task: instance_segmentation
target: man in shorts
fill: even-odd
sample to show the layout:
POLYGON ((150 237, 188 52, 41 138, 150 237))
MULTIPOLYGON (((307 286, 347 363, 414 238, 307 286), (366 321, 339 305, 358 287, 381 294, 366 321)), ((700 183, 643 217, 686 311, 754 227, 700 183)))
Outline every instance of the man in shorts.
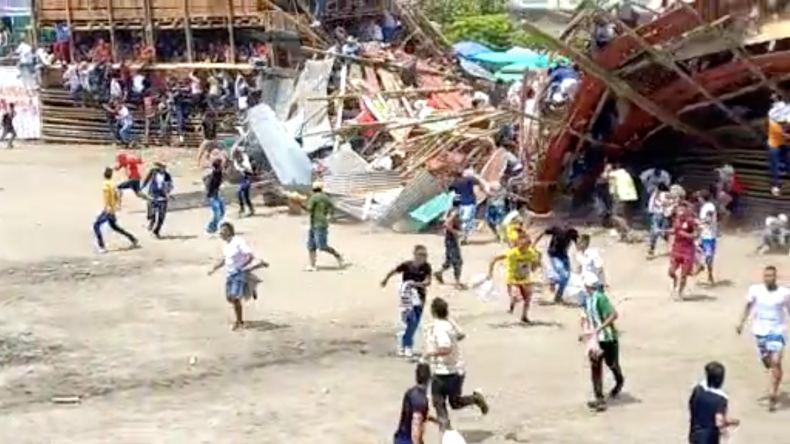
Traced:
POLYGON ((342 269, 345 265, 342 255, 332 247, 328 243, 329 220, 334 212, 334 206, 329 197, 323 191, 323 184, 317 181, 312 184, 312 193, 305 203, 304 206, 309 215, 309 226, 307 246, 309 257, 309 263, 306 271, 316 271, 317 252, 322 251, 327 253, 334 257, 338 264, 338 268, 342 269))
POLYGON ((510 295, 510 304, 509 313, 513 313, 518 302, 522 302, 521 322, 525 324, 531 324, 528 314, 532 294, 531 273, 540 263, 540 254, 532 247, 530 239, 525 232, 520 232, 513 246, 500 255, 493 258, 489 266, 488 279, 492 279, 494 270, 497 263, 504 260, 506 265, 506 274, 508 294, 510 295))
POLYGON ((671 282, 671 295, 682 300, 688 277, 693 273, 695 266, 697 227, 696 222, 687 205, 679 205, 676 210, 675 218, 673 222, 672 231, 673 238, 670 256, 670 264, 668 272, 671 282))
POLYGON ((704 266, 707 271, 708 281, 709 285, 714 285, 713 267, 717 241, 718 231, 718 217, 716 205, 713 201, 711 193, 706 190, 702 190, 697 196, 701 205, 699 215, 700 237, 700 243, 704 259, 704 266))
POLYGON ((769 373, 770 389, 768 399, 770 412, 776 409, 778 393, 783 377, 782 361, 783 351, 786 344, 786 324, 787 316, 790 311, 790 289, 777 285, 777 269, 773 266, 767 266, 764 270, 763 275, 764 283, 750 286, 747 296, 747 300, 740 321, 735 331, 740 334, 748 317, 752 315, 752 330, 755 338, 762 363, 769 373))

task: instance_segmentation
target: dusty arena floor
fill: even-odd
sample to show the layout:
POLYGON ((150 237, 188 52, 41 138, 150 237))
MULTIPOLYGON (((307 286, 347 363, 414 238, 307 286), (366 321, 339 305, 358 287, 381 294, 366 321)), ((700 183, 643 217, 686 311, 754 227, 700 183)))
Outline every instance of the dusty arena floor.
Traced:
MULTIPOLYGON (((305 443, 370 444, 391 442, 403 390, 412 384, 413 366, 393 357, 397 302, 394 285, 383 291, 377 284, 398 258, 407 258, 415 242, 428 245, 434 265, 442 261, 441 238, 434 235, 401 235, 360 226, 334 226, 330 241, 354 263, 346 270, 303 273, 305 219, 276 214, 240 220, 236 226, 272 267, 264 272, 263 297, 247 309, 253 327, 241 333, 230 332, 231 314, 223 298, 222 276, 206 277, 207 270, 220 251, 221 241, 204 236, 207 209, 170 213, 165 230, 173 239, 156 241, 146 237, 141 203, 129 195, 119 222, 141 237, 143 249, 94 255, 90 226, 99 208, 101 171, 115 156, 109 148, 49 146, 0 150, 0 435, 17 444, 174 443, 305 443), (53 397, 82 396, 80 404, 54 404, 53 397)), ((469 333, 464 345, 468 389, 479 387, 489 396, 491 414, 482 418, 473 410, 453 413, 454 422, 471 443, 664 444, 685 442, 687 397, 707 361, 717 359, 727 364, 732 415, 743 420, 731 443, 781 443, 786 439, 788 411, 767 414, 761 397, 767 385, 748 334, 740 338, 733 332, 748 284, 760 280, 762 266, 774 262, 783 274, 787 258, 749 256, 753 241, 726 237, 720 242, 719 275, 732 283, 715 289, 692 287, 693 301, 670 302, 664 260, 644 261, 644 247, 619 245, 604 237, 594 241, 602 249, 620 314, 622 361, 627 380, 625 400, 603 414, 591 414, 584 405, 590 394, 588 371, 576 338, 578 313, 576 309, 535 305, 533 318, 559 326, 521 328, 505 312, 504 303, 482 302, 472 293, 453 294, 448 287, 432 287, 431 295, 448 295, 454 314, 469 333)), ((467 277, 482 272, 497 246, 479 245, 466 248, 467 277)), ((172 162, 179 189, 198 188, 188 163, 172 162)), ((109 249, 123 248, 124 240, 109 232, 109 249)), ((427 443, 438 442, 432 429, 427 443)))

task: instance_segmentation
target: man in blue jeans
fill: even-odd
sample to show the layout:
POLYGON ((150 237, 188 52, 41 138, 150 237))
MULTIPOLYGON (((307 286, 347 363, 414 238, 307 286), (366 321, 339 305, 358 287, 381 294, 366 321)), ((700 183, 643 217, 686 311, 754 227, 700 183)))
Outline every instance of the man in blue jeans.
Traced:
POLYGON ((405 326, 404 332, 399 333, 398 355, 407 358, 413 357, 414 337, 419 326, 427 293, 427 287, 431 285, 432 269, 428 261, 428 253, 426 247, 422 245, 415 245, 413 259, 402 262, 387 274, 381 283, 382 288, 386 286, 389 280, 396 274, 401 274, 402 280, 400 291, 400 300, 401 318, 405 326))
POLYGON ((550 235, 551 237, 547 252, 551 265, 549 269, 549 279, 555 292, 554 299, 554 303, 561 303, 570 278, 570 261, 568 252, 571 242, 576 243, 579 239, 579 234, 577 230, 567 225, 554 225, 549 228, 539 235, 534 243, 537 244, 544 235, 550 235))
POLYGON ((222 167, 223 164, 221 159, 215 159, 211 165, 211 170, 209 174, 205 179, 207 194, 207 199, 211 212, 211 218, 206 228, 207 233, 212 234, 216 233, 219 225, 224 217, 225 211, 225 205, 220 195, 220 190, 224 177, 222 167))
POLYGON ((415 372, 416 385, 408 389, 404 394, 398 427, 394 435, 393 444, 422 444, 424 439, 425 425, 426 421, 434 421, 434 419, 429 417, 429 408, 427 388, 431 375, 429 364, 421 363, 417 365, 415 372))
POLYGON ((306 271, 316 271, 317 251, 323 251, 333 256, 336 260, 338 264, 338 268, 344 268, 344 261, 342 255, 328 244, 328 238, 329 220, 334 211, 334 207, 330 199, 323 191, 323 184, 317 181, 312 184, 312 194, 305 203, 305 208, 309 215, 309 228, 307 246, 309 257, 309 264, 306 271))

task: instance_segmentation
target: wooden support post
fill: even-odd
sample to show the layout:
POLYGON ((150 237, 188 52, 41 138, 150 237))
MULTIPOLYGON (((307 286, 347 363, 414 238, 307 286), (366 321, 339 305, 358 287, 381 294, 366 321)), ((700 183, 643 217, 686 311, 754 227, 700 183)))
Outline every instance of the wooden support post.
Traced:
POLYGON ((194 55, 192 35, 190 22, 191 20, 189 10, 189 0, 182 0, 183 4, 183 12, 184 26, 185 38, 187 54, 188 62, 190 63, 194 62, 194 55))
POLYGON ((67 26, 69 34, 69 58, 71 62, 75 62, 75 48, 74 44, 75 40, 75 30, 73 29, 72 20, 71 4, 72 0, 65 0, 67 26))
POLYGON ((226 62, 235 63, 236 57, 235 37, 234 26, 235 13, 234 8, 233 0, 227 0, 227 26, 229 39, 230 51, 230 59, 226 62))
POLYGON ((115 36, 114 12, 113 9, 113 0, 107 0, 107 15, 109 31, 110 38, 111 52, 111 59, 113 62, 117 62, 117 52, 115 36))
POLYGON ((38 18, 40 14, 40 4, 39 0, 31 0, 32 4, 31 7, 32 11, 31 20, 31 44, 33 48, 38 48, 38 35, 39 29, 37 16, 38 18))
MULTIPOLYGON (((335 124, 334 128, 337 130, 341 127, 343 120, 343 111, 344 99, 338 99, 335 103, 335 110, 336 114, 335 119, 335 124)), ((340 75, 340 86, 339 95, 342 96, 345 94, 347 83, 347 78, 349 62, 344 60, 340 75)), ((333 151, 337 151, 340 144, 340 138, 338 135, 334 135, 334 142, 333 151)))
POLYGON ((590 58, 529 22, 522 22, 522 26, 535 35, 543 39, 548 45, 565 52, 581 67, 588 73, 603 83, 618 95, 630 101, 660 121, 683 133, 686 133, 706 142, 719 149, 723 149, 722 145, 714 138, 695 128, 681 121, 671 114, 665 111, 654 103, 636 91, 622 79, 613 76, 594 62, 590 58))
POLYGON ((676 61, 670 56, 654 47, 634 31, 618 18, 599 8, 599 13, 604 14, 613 22, 640 45, 653 59, 672 71, 685 81, 695 88, 709 101, 718 108, 732 121, 742 127, 758 141, 763 140, 763 136, 754 131, 750 125, 737 116, 725 105, 677 65, 676 61))
POLYGON ((156 63, 155 39, 154 35, 152 13, 151 0, 143 0, 144 7, 145 21, 144 39, 145 45, 149 47, 154 50, 154 58, 149 62, 156 63))

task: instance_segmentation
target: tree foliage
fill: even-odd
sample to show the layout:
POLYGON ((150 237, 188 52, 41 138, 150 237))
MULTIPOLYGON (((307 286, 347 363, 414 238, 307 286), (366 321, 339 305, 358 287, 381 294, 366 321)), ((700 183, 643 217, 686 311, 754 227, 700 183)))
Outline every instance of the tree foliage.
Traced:
POLYGON ((506 13, 506 0, 421 0, 420 6, 425 15, 440 26, 446 38, 452 43, 460 41, 474 41, 485 45, 497 50, 507 49, 513 46, 536 48, 544 47, 543 42, 518 27, 506 13))

